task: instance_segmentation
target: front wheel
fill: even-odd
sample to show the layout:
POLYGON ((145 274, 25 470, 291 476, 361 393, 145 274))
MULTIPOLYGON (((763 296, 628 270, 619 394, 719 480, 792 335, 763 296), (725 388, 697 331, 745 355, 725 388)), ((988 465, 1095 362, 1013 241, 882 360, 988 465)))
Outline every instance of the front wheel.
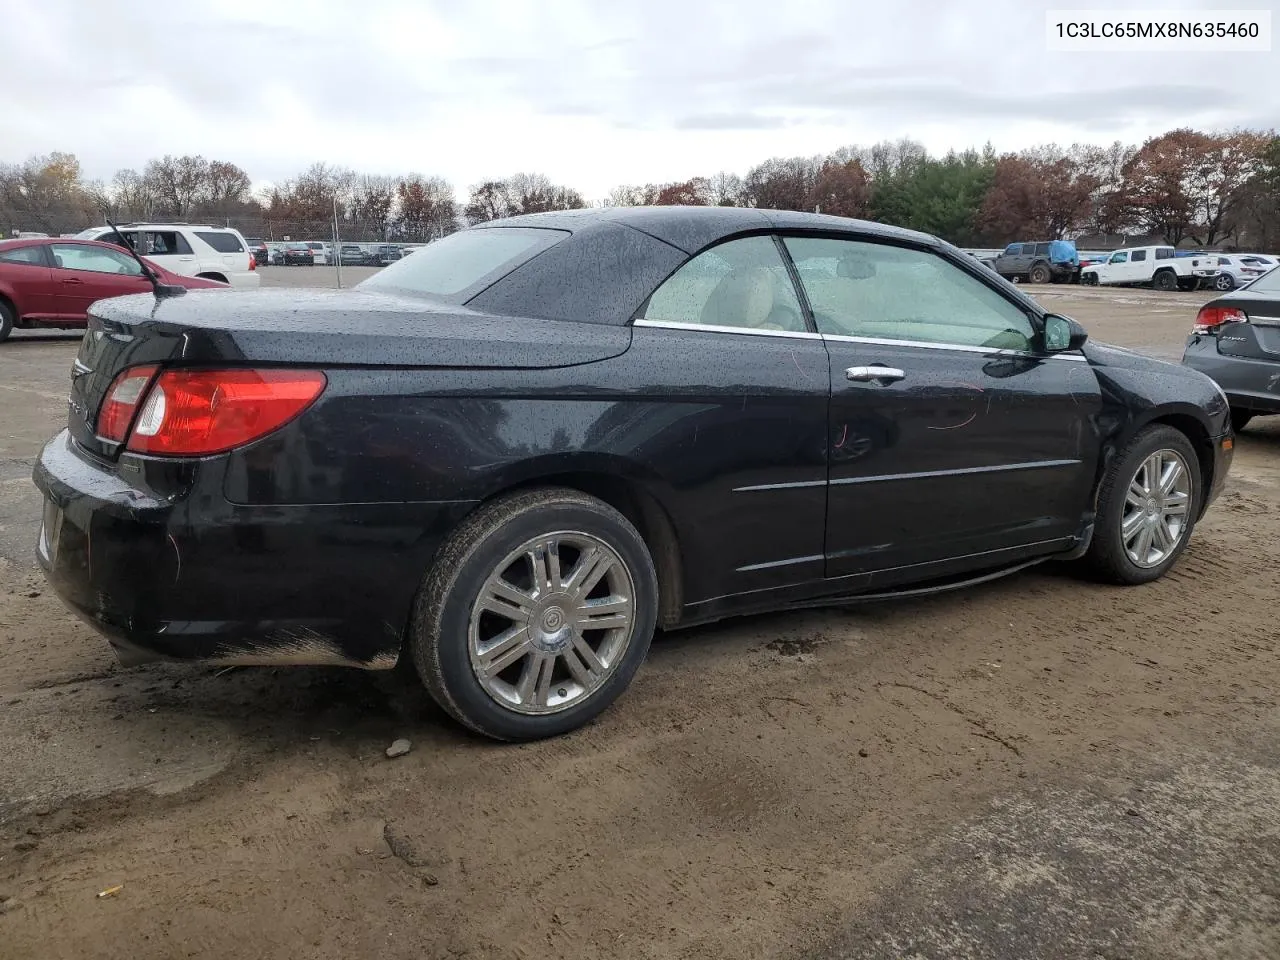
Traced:
POLYGON ((1089 286, 1097 286, 1099 282, 1097 273, 1093 272, 1082 274, 1081 280, 1082 284, 1089 286))
POLYGON ((1228 292, 1235 288, 1235 281, 1231 275, 1223 273, 1218 275, 1213 282, 1214 289, 1221 292, 1228 292))
POLYGON ((586 723, 603 711, 627 688, 647 653, 656 621, 657 581, 652 559, 640 534, 622 514, 599 500, 569 489, 540 489, 518 493, 481 507, 449 537, 419 592, 409 636, 410 651, 419 674, 434 699, 459 722, 480 733, 501 740, 530 740, 563 734, 586 723))
POLYGON ((15 324, 15 311, 5 302, 0 299, 0 342, 7 340, 12 332, 15 324))
POLYGON ((1199 460, 1194 448, 1184 433, 1165 425, 1154 425, 1140 432, 1114 458, 1099 487, 1094 536, 1086 558, 1089 565, 1103 580, 1119 584, 1142 584, 1157 579, 1173 566, 1186 545, 1198 514, 1202 483, 1199 460))

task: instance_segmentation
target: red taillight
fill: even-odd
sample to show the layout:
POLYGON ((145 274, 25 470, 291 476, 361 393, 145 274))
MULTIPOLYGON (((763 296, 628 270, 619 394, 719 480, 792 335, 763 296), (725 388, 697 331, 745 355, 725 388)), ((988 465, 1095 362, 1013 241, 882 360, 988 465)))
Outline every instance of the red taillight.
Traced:
MULTIPOLYGON (((248 443, 274 431, 305 410, 322 393, 327 379, 316 370, 174 370, 162 372, 147 391, 126 445, 132 452, 176 456, 201 456, 223 452, 248 443)), ((119 435, 122 439, 137 404, 136 395, 128 415, 113 413, 113 426, 124 416, 119 435)), ((99 431, 105 438, 104 425, 108 407, 105 403, 99 419, 99 431)), ((126 372, 136 378, 138 372, 151 367, 126 372)), ((119 377, 113 392, 124 386, 119 377)), ((141 386, 151 379, 148 373, 141 386)))
POLYGON ((249 255, 249 265, 248 269, 252 271, 256 270, 256 254, 251 251, 249 255))
POLYGON ((1199 310, 1193 326, 1193 333, 1199 334, 1216 332, 1217 328, 1227 323, 1248 323, 1248 317, 1244 312, 1236 308, 1215 306, 1205 306, 1199 310))
POLYGON ((158 368, 154 365, 127 368, 114 379, 98 412, 96 433, 101 437, 116 443, 122 442, 127 435, 133 416, 146 389, 158 368))

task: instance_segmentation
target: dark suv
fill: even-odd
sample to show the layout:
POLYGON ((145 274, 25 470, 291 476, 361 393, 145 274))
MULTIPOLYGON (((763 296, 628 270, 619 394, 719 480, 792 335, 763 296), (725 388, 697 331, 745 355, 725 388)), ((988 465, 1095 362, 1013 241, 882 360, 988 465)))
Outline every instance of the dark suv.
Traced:
POLYGON ((1033 283, 1064 282, 1078 282, 1080 273, 1079 257, 1073 242, 1065 240, 1011 243, 1002 254, 990 262, 990 266, 1004 278, 1012 280, 1026 279, 1033 283))
POLYGON ((375 247, 369 255, 368 262, 373 265, 381 266, 394 261, 402 259, 402 255, 400 250, 396 245, 384 244, 375 247))

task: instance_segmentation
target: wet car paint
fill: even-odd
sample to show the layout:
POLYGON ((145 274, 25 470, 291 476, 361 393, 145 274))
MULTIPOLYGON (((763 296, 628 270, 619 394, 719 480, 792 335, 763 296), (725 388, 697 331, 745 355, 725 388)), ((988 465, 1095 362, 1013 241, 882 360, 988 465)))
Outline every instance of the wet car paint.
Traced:
POLYGON ((1188 337, 1183 358, 1184 364, 1209 376, 1224 390, 1233 405, 1256 414, 1280 414, 1280 294, 1244 288, 1207 302, 1203 309, 1222 307, 1241 309, 1249 318, 1249 322, 1228 324, 1211 334, 1192 334, 1188 337))
MULTIPOLYGON (((567 294, 549 281, 571 270, 573 240, 554 246, 462 307, 358 291, 291 295, 244 294, 234 305, 194 296, 158 304, 146 297, 111 302, 85 340, 86 378, 66 431, 48 445, 34 473, 58 525, 56 543, 42 542, 39 559, 64 600, 109 636, 127 660, 156 655, 235 662, 328 662, 385 668, 396 660, 415 593, 441 541, 477 504, 519 486, 559 483, 578 487, 618 503, 644 525, 663 574, 662 625, 672 627, 796 603, 960 576, 1081 549, 1092 530, 1092 491, 1111 456, 1144 423, 1171 416, 1189 432, 1204 456, 1210 498, 1220 488, 1229 459, 1217 439, 1229 434, 1226 406, 1212 382, 1195 372, 1089 342, 1075 359, 991 351, 957 360, 950 350, 882 347, 910 357, 912 377, 890 392, 844 382, 849 347, 821 339, 636 326, 626 322, 650 291, 691 253, 670 241, 703 246, 772 220, 920 244, 964 265, 964 255, 921 235, 833 218, 676 210, 629 216, 605 211, 531 218, 565 230, 582 224, 583 256, 662 249, 652 263, 617 271, 614 314, 582 322, 602 293, 567 294), (330 385, 308 412, 271 435, 229 454, 187 461, 135 456, 99 442, 87 424, 113 372, 124 364, 287 363, 324 369, 330 385), (522 291, 523 316, 498 316, 474 306, 514 303, 506 284, 522 291), (548 299, 575 319, 545 321, 548 299)), ((1030 300, 976 265, 964 267, 1017 303, 1030 300)))

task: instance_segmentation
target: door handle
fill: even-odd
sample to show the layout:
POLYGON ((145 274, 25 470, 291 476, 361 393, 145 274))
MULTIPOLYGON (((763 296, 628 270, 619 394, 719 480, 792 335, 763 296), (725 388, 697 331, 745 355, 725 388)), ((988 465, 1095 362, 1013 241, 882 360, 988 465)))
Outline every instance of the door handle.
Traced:
POLYGON ((903 370, 881 365, 872 365, 868 366, 858 366, 847 368, 845 372, 847 380, 855 382, 877 382, 883 385, 904 379, 906 374, 903 370))
POLYGON ((83 281, 79 279, 75 278, 65 278, 62 282, 67 285, 82 285, 83 281))

